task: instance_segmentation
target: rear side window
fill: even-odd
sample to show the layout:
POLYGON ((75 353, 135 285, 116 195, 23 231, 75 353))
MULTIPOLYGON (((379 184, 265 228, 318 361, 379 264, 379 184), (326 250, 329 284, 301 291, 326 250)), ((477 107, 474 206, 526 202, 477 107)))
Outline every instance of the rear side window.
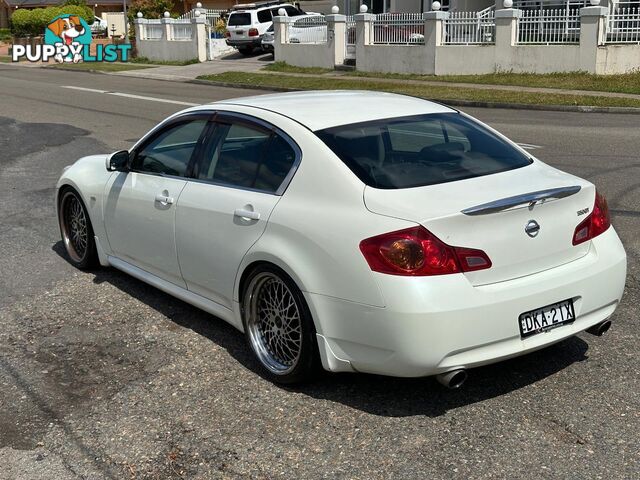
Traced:
POLYGON ((271 11, 267 9, 268 10, 262 10, 257 12, 257 18, 259 23, 264 23, 273 21, 272 20, 272 18, 271 11))
POLYGON ((316 132, 317 136, 367 185, 375 188, 394 189, 417 187, 460 180, 497 173, 529 165, 532 159, 478 123, 457 113, 446 113, 396 118, 336 127, 316 132))
POLYGON ((295 163, 296 155, 291 145, 281 136, 261 127, 242 123, 233 124, 219 123, 213 135, 198 171, 198 178, 236 187, 256 189, 269 192, 276 192, 279 188, 295 163))
POLYGON ((251 13, 232 13, 229 17, 228 22, 228 26, 240 26, 251 25, 251 13))

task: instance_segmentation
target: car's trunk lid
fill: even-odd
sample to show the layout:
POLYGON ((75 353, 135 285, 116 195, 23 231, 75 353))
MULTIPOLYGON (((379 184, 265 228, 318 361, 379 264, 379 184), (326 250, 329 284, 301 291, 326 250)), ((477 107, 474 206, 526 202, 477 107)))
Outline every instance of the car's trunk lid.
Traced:
POLYGON ((465 274, 474 286, 493 283, 529 275, 577 260, 589 251, 590 241, 573 247, 572 240, 575 228, 585 217, 585 209, 592 210, 596 190, 590 183, 535 161, 529 166, 497 174, 429 186, 403 189, 385 189, 365 188, 364 199, 367 209, 380 214, 410 220, 421 224, 447 244, 454 246, 482 249, 492 261, 491 268, 465 274), (517 203, 515 197, 549 190, 560 192, 534 204, 529 201, 517 203), (534 220, 539 226, 539 231, 534 235, 535 225, 529 225, 534 220), (505 209, 504 204, 519 203, 505 209), (529 226, 530 235, 524 230, 529 226), (496 201, 503 206, 496 207, 496 201))

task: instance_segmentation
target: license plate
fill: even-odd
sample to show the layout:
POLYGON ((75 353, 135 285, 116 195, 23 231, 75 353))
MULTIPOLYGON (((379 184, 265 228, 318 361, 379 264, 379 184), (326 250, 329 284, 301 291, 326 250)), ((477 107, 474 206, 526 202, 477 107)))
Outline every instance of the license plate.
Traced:
POLYGON ((519 317, 519 325, 521 338, 525 338, 540 333, 548 331, 566 324, 572 323, 575 319, 575 313, 572 299, 569 299, 523 313, 519 317))
POLYGON ((240 30, 241 31, 237 31, 234 33, 238 36, 239 36, 243 35, 244 31, 240 30))

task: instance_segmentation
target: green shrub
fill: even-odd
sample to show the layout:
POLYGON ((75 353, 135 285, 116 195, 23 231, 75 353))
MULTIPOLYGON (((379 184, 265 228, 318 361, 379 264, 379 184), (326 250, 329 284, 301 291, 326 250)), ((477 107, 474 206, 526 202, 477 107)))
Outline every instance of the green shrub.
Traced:
POLYGON ((18 9, 13 12, 11 19, 11 27, 12 31, 15 36, 24 36, 30 34, 30 27, 31 11, 24 9, 18 9))
POLYGON ((94 16, 92 10, 86 6, 68 5, 69 6, 57 7, 38 8, 32 10, 18 9, 14 12, 11 18, 12 31, 15 36, 36 36, 43 35, 48 24, 60 15, 66 14, 71 15, 76 15, 84 19, 90 26, 94 20, 94 16))
POLYGON ((0 28, 0 41, 6 42, 7 41, 11 39, 11 34, 10 29, 2 28, 0 28))

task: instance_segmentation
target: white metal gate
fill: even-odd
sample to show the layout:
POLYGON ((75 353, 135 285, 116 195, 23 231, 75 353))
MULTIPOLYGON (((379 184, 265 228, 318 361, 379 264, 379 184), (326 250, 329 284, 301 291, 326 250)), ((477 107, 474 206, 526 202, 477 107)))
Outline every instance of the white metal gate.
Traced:
POLYGON ((356 25, 353 14, 346 17, 345 32, 345 60, 355 60, 356 56, 356 25))

